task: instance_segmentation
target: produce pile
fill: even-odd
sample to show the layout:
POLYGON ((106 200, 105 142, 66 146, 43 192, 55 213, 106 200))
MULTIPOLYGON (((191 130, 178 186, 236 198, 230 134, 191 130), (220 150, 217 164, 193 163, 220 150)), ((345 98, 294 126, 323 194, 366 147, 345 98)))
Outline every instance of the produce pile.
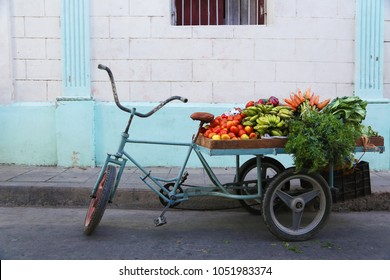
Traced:
POLYGON ((252 100, 246 103, 245 108, 235 108, 217 117, 209 124, 203 127, 201 131, 205 137, 215 140, 241 140, 280 137, 287 137, 287 142, 285 148, 287 153, 292 154, 296 165, 298 169, 309 166, 313 171, 325 168, 331 161, 336 165, 343 165, 350 156, 356 144, 356 139, 365 134, 378 135, 372 128, 363 126, 362 122, 366 116, 366 109, 367 103, 356 96, 344 97, 332 99, 320 100, 320 96, 308 89, 304 93, 299 90, 290 94, 289 98, 284 99, 284 104, 280 104, 278 97, 272 96, 268 99, 261 99, 256 102, 252 100))
POLYGON ((205 137, 215 140, 238 140, 257 139, 267 137, 286 137, 289 133, 289 124, 292 119, 300 118, 309 110, 318 112, 325 108, 330 101, 330 99, 320 102, 320 98, 308 89, 304 94, 299 89, 296 93, 292 93, 289 98, 284 99, 285 104, 280 104, 279 99, 273 95, 268 99, 260 99, 256 102, 252 100, 247 102, 244 108, 235 108, 218 116, 209 124, 204 127, 202 132, 205 137))

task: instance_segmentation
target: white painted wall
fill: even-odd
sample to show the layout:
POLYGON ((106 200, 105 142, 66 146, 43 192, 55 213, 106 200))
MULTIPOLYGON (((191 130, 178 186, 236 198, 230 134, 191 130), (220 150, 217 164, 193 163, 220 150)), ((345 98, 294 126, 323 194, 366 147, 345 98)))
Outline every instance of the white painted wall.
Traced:
POLYGON ((60 1, 36 0, 32 1, 24 0, 10 0, 11 14, 12 45, 14 83, 15 87, 13 97, 13 102, 31 102, 54 101, 56 97, 61 96, 61 59, 60 24, 60 1))
MULTIPOLYGON (((97 64, 102 63, 111 67, 117 80, 119 95, 125 101, 158 101, 172 95, 184 95, 192 102, 209 103, 242 103, 246 100, 276 95, 282 98, 298 88, 309 88, 325 97, 349 95, 353 94, 354 69, 355 0, 332 0, 322 1, 300 0, 268 0, 268 25, 261 26, 172 26, 170 16, 171 0, 93 0, 91 4, 91 60, 92 96, 99 101, 112 101, 110 86, 105 73, 97 69, 97 64)), ((19 102, 42 101, 53 101, 61 95, 60 0, 15 0, 11 2, 11 41, 13 45, 14 93, 11 101, 19 102)), ((387 11, 385 31, 388 40, 389 15, 387 11)), ((389 63, 389 45, 385 47, 387 68, 389 63)), ((385 75, 386 91, 389 86, 389 75, 385 75)))
POLYGON ((0 1, 0 34, 2 34, 2 41, 0 45, 0 67, 1 71, 0 86, 0 104, 7 104, 12 102, 13 84, 12 62, 11 55, 12 44, 11 39, 10 32, 11 32, 9 23, 10 17, 9 9, 10 9, 8 0, 0 1))

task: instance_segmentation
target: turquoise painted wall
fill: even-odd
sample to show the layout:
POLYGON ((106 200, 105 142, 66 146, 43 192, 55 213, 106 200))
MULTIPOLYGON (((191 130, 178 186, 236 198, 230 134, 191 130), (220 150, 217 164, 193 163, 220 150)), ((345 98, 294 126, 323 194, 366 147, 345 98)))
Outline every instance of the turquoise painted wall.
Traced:
POLYGON ((55 118, 56 116, 56 129, 57 153, 57 164, 63 166, 95 166, 94 121, 94 108, 95 102, 91 99, 59 99, 57 102, 55 118))
MULTIPOLYGON (((115 153, 120 140, 120 135, 126 126, 128 115, 117 108, 112 102, 74 101, 72 103, 62 104, 45 103, 33 104, 25 103, 6 106, 0 106, 0 163, 11 164, 76 166, 86 166, 101 165, 104 161, 107 153, 115 153), (72 108, 68 112, 66 108, 72 108)), ((153 140, 157 139, 167 141, 190 142, 199 124, 188 117, 195 111, 206 111, 218 115, 235 106, 234 104, 193 104, 172 103, 147 119, 134 118, 131 134, 132 139, 153 140)), ((390 128, 385 117, 390 115, 390 107, 388 102, 375 100, 368 105, 367 112, 367 117, 364 123, 371 126, 385 137, 385 145, 387 149, 384 154, 366 153, 362 159, 370 162, 370 168, 377 170, 390 170, 390 155, 389 150, 390 128)), ((182 164, 188 148, 178 147, 134 144, 128 151, 145 166, 178 166, 182 164)), ((233 166, 235 161, 233 157, 221 156, 223 157, 208 157, 212 166, 224 167, 233 166)), ((147 112, 156 104, 148 103, 126 104, 135 107, 141 112, 147 112)), ((291 156, 279 155, 275 157, 286 166, 292 166, 291 156)), ((189 167, 201 167, 194 154, 189 163, 189 167)))
POLYGON ((55 110, 55 105, 51 103, 23 103, 6 106, 0 106, 0 163, 36 165, 57 165, 56 131, 55 110))
MULTIPOLYGON (((367 107, 367 114, 363 124, 367 125, 371 125, 373 129, 379 132, 379 134, 383 136, 385 141, 385 151, 383 154, 373 153, 367 153, 363 155, 362 160, 369 161, 371 169, 380 170, 390 170, 390 127, 388 121, 388 117, 390 114, 390 105, 389 100, 369 100, 369 103, 367 107)), ((357 157, 359 157, 363 154, 357 154, 357 157)))

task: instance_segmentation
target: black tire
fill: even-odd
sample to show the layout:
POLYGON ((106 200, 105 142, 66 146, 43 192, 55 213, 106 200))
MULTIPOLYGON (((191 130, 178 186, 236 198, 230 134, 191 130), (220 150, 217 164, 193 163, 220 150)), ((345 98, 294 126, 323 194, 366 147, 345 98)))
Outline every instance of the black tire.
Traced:
POLYGON ((276 176, 274 180, 270 183, 264 197, 263 206, 263 214, 264 220, 269 230, 278 238, 285 241, 304 241, 310 239, 318 233, 325 225, 331 212, 332 202, 330 189, 324 178, 319 173, 309 173, 308 170, 303 170, 297 173, 295 168, 289 168, 276 176), (288 189, 285 188, 286 183, 290 184, 288 189))
MULTIPOLYGON (((249 185, 241 188, 237 189, 237 194, 242 195, 253 194, 257 194, 257 162, 256 158, 251 158, 242 165, 239 169, 239 182, 249 185)), ((285 170, 285 167, 278 161, 270 157, 264 157, 261 159, 262 175, 261 173, 262 183, 262 189, 264 195, 266 189, 271 181, 275 175, 285 170)), ((262 215, 262 201, 253 199, 251 200, 239 200, 240 204, 250 213, 254 215, 262 215)))
POLYGON ((95 195, 91 199, 89 207, 85 218, 84 225, 84 234, 91 235, 98 225, 102 218, 108 202, 115 182, 116 170, 114 166, 108 165, 106 170, 103 175, 103 176, 98 185, 98 189, 96 191, 95 195))

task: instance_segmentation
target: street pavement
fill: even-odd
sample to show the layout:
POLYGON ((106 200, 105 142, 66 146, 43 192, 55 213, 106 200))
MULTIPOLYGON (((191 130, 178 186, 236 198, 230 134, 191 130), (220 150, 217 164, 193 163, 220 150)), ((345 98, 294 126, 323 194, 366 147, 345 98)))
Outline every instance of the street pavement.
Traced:
POLYGON ((284 242, 279 240, 268 231, 261 217, 250 214, 244 211, 223 210, 219 211, 191 211, 171 209, 166 213, 167 225, 154 227, 153 219, 162 212, 154 210, 107 209, 98 227, 90 237, 83 234, 83 225, 86 209, 78 208, 0 207, 0 259, 5 260, 208 260, 390 260, 390 211, 352 212, 335 212, 331 214, 328 223, 313 239, 302 242, 284 242))

